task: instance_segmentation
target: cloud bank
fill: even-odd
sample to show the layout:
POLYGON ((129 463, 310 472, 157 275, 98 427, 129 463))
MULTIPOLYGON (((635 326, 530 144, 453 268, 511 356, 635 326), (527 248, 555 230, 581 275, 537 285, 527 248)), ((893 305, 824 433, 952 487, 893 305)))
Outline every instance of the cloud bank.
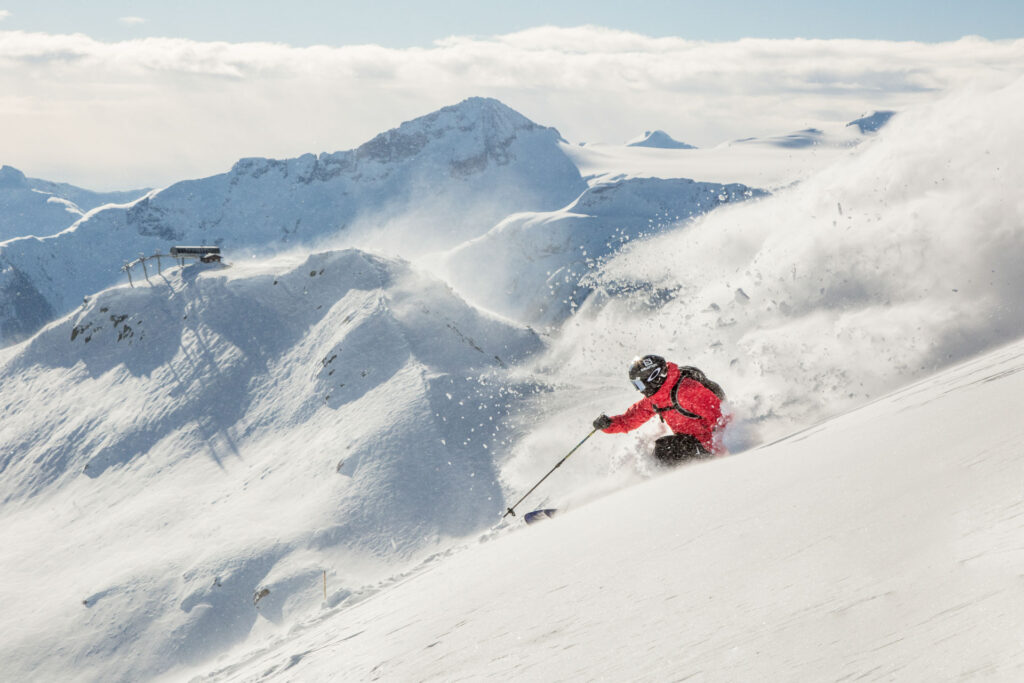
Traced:
POLYGON ((542 27, 502 36, 447 38, 428 48, 391 49, 372 45, 297 48, 281 44, 204 42, 160 37, 107 44, 84 36, 0 31, 0 127, 9 132, 0 151, 0 160, 35 175, 87 185, 97 189, 161 184, 223 171, 241 156, 286 156, 351 148, 404 121, 472 95, 495 96, 540 123, 557 127, 570 141, 623 142, 656 127, 695 144, 708 146, 739 137, 770 134, 848 120, 876 108, 901 109, 971 84, 996 85, 1010 81, 1024 62, 1024 41, 990 41, 975 37, 935 44, 853 40, 743 40, 719 44, 650 36, 589 26, 571 29, 542 27))

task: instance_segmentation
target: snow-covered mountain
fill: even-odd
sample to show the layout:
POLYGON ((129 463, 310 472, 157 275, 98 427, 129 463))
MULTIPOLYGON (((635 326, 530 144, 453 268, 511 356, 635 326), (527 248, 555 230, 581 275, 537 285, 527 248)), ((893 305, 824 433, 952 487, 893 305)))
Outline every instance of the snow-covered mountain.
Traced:
POLYGON ((557 325, 567 319, 593 291, 582 279, 627 242, 678 229, 694 218, 722 206, 766 195, 763 191, 738 184, 702 183, 687 179, 629 178, 591 186, 577 201, 558 211, 513 214, 485 235, 459 246, 444 257, 442 268, 446 280, 479 305, 516 320, 543 326, 557 325))
MULTIPOLYGON (((891 671, 931 680, 936 671, 968 674, 988 667, 1011 680, 1021 667, 1005 636, 1018 616, 1019 582, 1006 551, 1017 532, 1016 419, 1024 313, 1024 81, 995 92, 974 92, 896 116, 877 134, 845 130, 858 144, 796 147, 754 144, 685 153, 620 146, 601 161, 591 147, 572 148, 546 128, 516 128, 555 162, 592 160, 553 177, 576 194, 531 184, 530 154, 485 154, 472 164, 449 164, 464 133, 472 149, 499 148, 473 122, 488 119, 489 100, 469 102, 386 134, 356 166, 333 174, 319 156, 289 162, 241 162, 230 175, 179 184, 124 209, 99 211, 52 239, 6 241, 2 258, 16 257, 24 270, 2 273, 23 314, 50 307, 50 322, 23 342, 0 350, 0 645, 4 674, 15 679, 836 678, 891 671), (487 529, 606 413, 622 412, 636 398, 624 370, 636 353, 657 352, 699 366, 725 387, 733 416, 725 441, 736 456, 658 477, 649 443, 664 432, 655 420, 628 436, 595 435, 529 502, 570 509, 534 535, 487 529), (316 222, 359 199, 343 234, 385 250, 397 237, 415 254, 415 264, 354 248, 309 249, 305 234, 335 237, 307 223, 287 235, 296 249, 273 258, 240 259, 223 243, 233 265, 150 271, 149 281, 109 288, 93 263, 174 241, 198 241, 229 224, 253 253, 281 243, 285 196, 316 222), (475 308, 430 272, 443 255, 459 290, 486 300, 489 308, 528 318, 534 311, 517 307, 540 272, 578 262, 590 270, 575 284, 594 290, 557 329, 545 335, 475 308), (420 217, 417 197, 550 191, 551 204, 436 237, 420 217), (744 202, 714 176, 744 168, 774 193, 744 202), (934 372, 1017 339, 1015 344, 944 375, 934 372), (965 618, 981 644, 957 650, 965 618), (58 243, 77 252, 65 265, 45 250, 58 243), (694 173, 656 177, 684 156, 694 173), (76 277, 89 298, 60 289, 76 277), (432 186, 395 181, 418 173, 432 186), (344 201, 319 187, 350 188, 344 201)), ((423 216, 443 213, 424 198, 423 216)))
POLYGON ((229 260, 276 252, 287 246, 323 244, 328 241, 365 245, 409 255, 432 249, 445 249, 482 234, 510 213, 527 210, 555 210, 574 200, 586 187, 573 163, 564 154, 556 130, 539 126, 494 99, 473 98, 385 132, 355 150, 286 160, 244 159, 226 174, 180 183, 152 193, 127 207, 113 207, 90 214, 62 233, 41 239, 29 236, 0 243, 0 342, 17 341, 54 316, 68 312, 87 295, 123 280, 119 267, 138 256, 181 243, 220 244, 229 260))
POLYGON ((825 131, 815 128, 810 128, 799 131, 775 136, 757 138, 745 138, 733 141, 728 144, 741 146, 752 145, 759 145, 789 149, 800 149, 821 146, 841 146, 852 147, 860 141, 855 138, 849 137, 830 137, 825 131))
POLYGON ((103 193, 90 191, 67 184, 29 178, 17 169, 5 165, 0 168, 0 241, 28 235, 43 236, 52 235, 68 227, 83 217, 89 211, 105 204, 121 204, 131 202, 145 194, 145 190, 103 193))
POLYGON ((757 146, 790 150, 800 150, 812 148, 849 148, 857 146, 877 133, 888 124, 896 112, 888 110, 881 110, 848 122, 844 127, 828 129, 810 128, 775 136, 745 138, 728 142, 726 146, 738 146, 742 147, 757 146))
POLYGON ((647 131, 641 136, 627 143, 628 147, 641 147, 665 149, 696 149, 696 147, 683 142, 677 141, 664 131, 660 130, 647 131))
MULTIPOLYGON (((84 215, 97 205, 134 198, 138 193, 96 194, 65 185, 31 180, 7 166, 0 176, 0 194, 9 231, 0 233, 0 276, 0 345, 17 342, 80 303, 82 297, 123 280, 122 264, 180 243, 218 244, 230 260, 273 253, 289 247, 363 246, 407 256, 456 247, 484 234, 512 214, 563 211, 587 188, 576 165, 590 176, 591 184, 617 184, 623 173, 592 169, 601 149, 572 149, 554 129, 539 126, 494 99, 472 98, 383 133, 355 150, 286 160, 243 159, 227 174, 182 182, 147 195, 127 206, 115 206, 84 215)), ((885 122, 881 112, 857 125, 862 134, 825 135, 819 131, 737 144, 768 151, 753 163, 745 148, 737 159, 727 151, 693 150, 694 156, 680 168, 677 154, 661 169, 655 156, 611 163, 629 174, 635 162, 666 178, 691 178, 727 185, 739 180, 754 188, 792 182, 792 158, 776 149, 846 148, 862 140, 865 125, 874 130, 885 122), (784 181, 775 173, 747 177, 751 167, 764 169, 781 162, 784 181)), ((619 231, 632 239, 639 223, 660 218, 642 215, 648 208, 641 200, 630 225, 619 231)), ((650 144, 629 148, 641 153, 666 154, 650 145, 666 136, 656 130, 645 138, 650 144)), ((546 309, 524 319, 549 322, 561 319, 565 311, 550 312, 546 309)), ((676 214, 690 216, 706 210, 695 206, 674 209, 676 214)), ((606 247, 588 250, 591 259, 610 250, 606 247)), ((557 292, 570 309, 577 301, 557 292)), ((568 263, 548 263, 552 274, 568 263)), ((519 308, 536 309, 533 298, 519 308)), ((808 165, 803 159, 794 165, 801 170, 808 165)), ((537 292, 536 281, 526 287, 537 292)))
POLYGON ((523 387, 510 379, 507 369, 541 348, 536 335, 468 308, 441 283, 400 262, 349 250, 229 269, 196 265, 165 273, 154 287, 114 287, 0 356, 0 391, 5 407, 0 442, 0 546, 4 547, 5 678, 67 680, 66 672, 95 680, 143 680, 185 662, 198 662, 245 638, 260 619, 289 620, 319 592, 322 569, 345 568, 331 579, 336 597, 361 588, 376 577, 484 526, 500 514, 503 503, 494 456, 514 433, 504 418, 523 387), (253 594, 266 590, 255 611, 253 594))
POLYGON ((613 182, 628 177, 688 178, 703 182, 738 183, 771 191, 785 188, 802 181, 846 156, 863 143, 872 141, 892 116, 892 112, 878 112, 848 123, 782 134, 728 141, 713 147, 687 149, 684 153, 657 145, 615 145, 605 144, 563 145, 565 153, 570 157, 590 184, 613 182))

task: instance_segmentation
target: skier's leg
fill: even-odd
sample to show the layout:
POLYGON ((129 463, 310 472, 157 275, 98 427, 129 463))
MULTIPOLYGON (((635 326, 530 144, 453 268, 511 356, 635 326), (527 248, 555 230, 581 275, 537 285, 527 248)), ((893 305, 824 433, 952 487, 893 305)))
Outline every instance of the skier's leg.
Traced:
POLYGON ((661 463, 672 466, 684 463, 691 460, 702 459, 711 455, 694 436, 682 434, 664 436, 656 440, 654 454, 656 459, 661 463))

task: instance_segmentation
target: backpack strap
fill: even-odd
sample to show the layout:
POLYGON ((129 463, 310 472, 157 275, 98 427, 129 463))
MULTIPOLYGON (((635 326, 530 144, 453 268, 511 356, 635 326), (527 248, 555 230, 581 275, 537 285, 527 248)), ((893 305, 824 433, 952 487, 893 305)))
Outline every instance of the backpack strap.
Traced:
POLYGON ((658 414, 663 423, 664 421, 663 413, 670 410, 674 410, 684 416, 690 419, 701 419, 702 416, 686 410, 682 408, 678 401, 678 390, 681 383, 686 377, 681 373, 670 394, 672 402, 671 406, 662 407, 652 404, 653 408, 658 414))

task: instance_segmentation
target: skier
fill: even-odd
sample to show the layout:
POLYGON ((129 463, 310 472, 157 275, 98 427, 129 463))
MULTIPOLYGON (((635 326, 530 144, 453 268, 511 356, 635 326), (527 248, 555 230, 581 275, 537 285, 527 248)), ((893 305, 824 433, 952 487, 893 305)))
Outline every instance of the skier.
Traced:
POLYGON ((707 458, 725 451, 716 441, 716 431, 723 427, 727 420, 722 417, 721 402, 726 396, 717 384, 711 381, 697 368, 677 365, 658 355, 647 355, 634 360, 629 370, 629 377, 635 387, 644 394, 644 398, 633 405, 623 414, 610 417, 603 414, 594 421, 593 427, 608 433, 623 433, 635 430, 656 414, 674 433, 656 440, 654 454, 658 461, 668 465, 676 465, 690 460, 707 458))

